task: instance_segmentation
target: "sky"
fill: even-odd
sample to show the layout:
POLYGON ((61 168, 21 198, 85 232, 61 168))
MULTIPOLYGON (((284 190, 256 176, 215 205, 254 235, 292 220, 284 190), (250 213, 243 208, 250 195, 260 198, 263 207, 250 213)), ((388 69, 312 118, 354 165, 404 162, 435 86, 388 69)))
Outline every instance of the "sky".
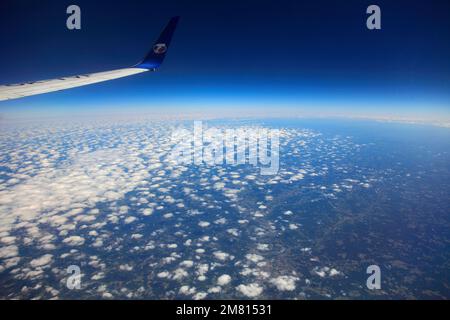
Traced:
POLYGON ((116 69, 134 65, 144 57, 171 16, 180 15, 181 19, 165 62, 159 71, 59 92, 0 102, 0 117, 33 116, 96 111, 100 113, 137 111, 182 112, 188 111, 241 114, 243 109, 264 115, 301 113, 309 115, 375 115, 450 120, 450 2, 444 0, 376 1, 355 0, 337 1, 265 0, 219 1, 152 0, 104 1, 64 0, 48 1, 1 0, 0 5, 0 85, 116 69), (66 29, 66 8, 73 3, 81 7, 82 30, 66 29), (367 30, 366 25, 366 7, 376 3, 381 9, 381 30, 367 30))

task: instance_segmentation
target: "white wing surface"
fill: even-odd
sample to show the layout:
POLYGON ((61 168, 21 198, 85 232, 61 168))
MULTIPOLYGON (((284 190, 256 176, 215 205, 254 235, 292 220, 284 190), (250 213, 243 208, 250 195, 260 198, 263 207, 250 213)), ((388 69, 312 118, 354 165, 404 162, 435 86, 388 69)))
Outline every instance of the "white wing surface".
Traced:
POLYGON ((96 73, 60 78, 56 79, 9 85, 0 86, 0 101, 14 99, 51 92, 63 90, 92 84, 96 83, 120 78, 148 71, 148 69, 136 68, 125 68, 116 70, 96 73))

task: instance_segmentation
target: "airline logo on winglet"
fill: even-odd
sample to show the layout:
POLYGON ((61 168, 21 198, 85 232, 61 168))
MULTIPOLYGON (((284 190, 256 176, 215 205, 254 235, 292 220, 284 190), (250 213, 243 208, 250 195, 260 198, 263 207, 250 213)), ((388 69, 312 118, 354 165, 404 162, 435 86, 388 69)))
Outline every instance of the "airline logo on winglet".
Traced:
POLYGON ((162 54, 166 52, 167 51, 167 47, 166 44, 162 43, 157 43, 159 44, 155 44, 153 48, 153 52, 156 54, 162 54))

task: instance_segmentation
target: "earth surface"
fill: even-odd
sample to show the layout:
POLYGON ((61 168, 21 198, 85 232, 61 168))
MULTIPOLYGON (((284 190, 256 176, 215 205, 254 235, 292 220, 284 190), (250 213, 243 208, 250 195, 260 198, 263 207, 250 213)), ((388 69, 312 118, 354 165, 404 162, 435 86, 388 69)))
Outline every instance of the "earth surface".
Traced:
POLYGON ((169 156, 173 146, 172 133, 177 128, 193 129, 193 121, 115 121, 3 122, 0 126, 0 298, 7 299, 373 299, 450 299, 450 129, 414 124, 337 120, 210 120, 203 124, 220 128, 266 128, 280 130, 279 169, 274 175, 262 175, 259 166, 251 165, 178 163, 169 156), (370 291, 366 285, 367 267, 377 265, 381 273, 381 289, 370 291))

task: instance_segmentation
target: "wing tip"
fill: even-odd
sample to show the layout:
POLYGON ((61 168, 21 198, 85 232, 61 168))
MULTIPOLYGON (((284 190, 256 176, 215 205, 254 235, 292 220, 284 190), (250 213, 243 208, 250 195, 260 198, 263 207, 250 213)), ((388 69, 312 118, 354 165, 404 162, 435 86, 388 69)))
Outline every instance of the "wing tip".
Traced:
POLYGON ((153 45, 151 49, 146 56, 141 62, 134 66, 136 68, 140 68, 154 71, 160 67, 165 57, 168 50, 174 33, 176 29, 178 23, 180 19, 180 16, 173 16, 168 23, 161 33, 157 40, 153 45))

